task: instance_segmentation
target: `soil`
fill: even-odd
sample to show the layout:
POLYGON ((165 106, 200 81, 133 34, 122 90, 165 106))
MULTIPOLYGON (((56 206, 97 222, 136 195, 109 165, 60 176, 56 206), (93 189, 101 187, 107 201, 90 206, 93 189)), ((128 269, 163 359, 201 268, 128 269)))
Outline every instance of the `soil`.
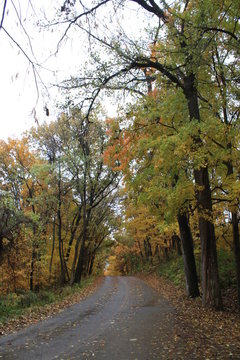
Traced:
POLYGON ((203 359, 240 359, 240 313, 237 301, 237 293, 236 289, 229 289, 223 292, 224 311, 216 311, 204 308, 201 302, 201 298, 191 299, 187 298, 185 290, 181 288, 177 288, 169 281, 160 277, 155 274, 140 274, 139 277, 166 299, 173 305, 176 312, 176 317, 181 324, 181 336, 186 338, 186 347, 198 349, 198 356, 203 359))
MULTIPOLYGON (((240 359, 240 323, 239 312, 230 307, 224 312, 214 312, 203 308, 200 299, 187 299, 184 291, 175 287, 169 282, 154 275, 145 275, 135 277, 106 277, 87 290, 85 294, 78 298, 74 297, 49 308, 37 318, 21 323, 21 318, 19 324, 15 328, 16 332, 2 336, 0 340, 0 359, 11 360, 53 359, 72 360, 78 359, 119 360, 142 360, 167 359, 171 360, 212 359, 240 359)), ((14 327, 7 324, 8 330, 4 329, 3 332, 12 331, 14 327)))

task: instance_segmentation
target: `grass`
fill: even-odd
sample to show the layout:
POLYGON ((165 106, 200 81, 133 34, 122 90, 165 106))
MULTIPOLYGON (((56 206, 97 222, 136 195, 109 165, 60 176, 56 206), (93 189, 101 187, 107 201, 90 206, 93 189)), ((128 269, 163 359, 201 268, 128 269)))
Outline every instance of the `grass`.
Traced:
POLYGON ((95 278, 90 276, 89 278, 82 280, 80 284, 77 284, 73 286, 67 286, 55 290, 49 289, 42 290, 36 293, 31 291, 15 293, 10 293, 6 295, 0 297, 0 322, 2 323, 6 322, 9 318, 16 318, 24 314, 25 312, 30 310, 33 311, 37 310, 41 307, 51 304, 60 302, 62 300, 75 294, 81 293, 85 288, 92 284, 95 278))
POLYGON ((173 258, 168 261, 166 261, 159 265, 157 269, 157 274, 169 280, 177 286, 184 287, 185 285, 185 278, 184 273, 183 258, 179 256, 173 258))
MULTIPOLYGON (((220 284, 221 288, 224 289, 236 286, 236 276, 234 256, 232 252, 222 249, 218 250, 218 261, 220 284)), ((185 287, 185 279, 184 272, 183 259, 180 255, 179 257, 174 257, 169 260, 162 263, 157 267, 156 273, 165 278, 166 278, 175 284, 176 286, 185 287)), ((199 279, 200 277, 200 261, 199 256, 196 256, 196 263, 199 279)))

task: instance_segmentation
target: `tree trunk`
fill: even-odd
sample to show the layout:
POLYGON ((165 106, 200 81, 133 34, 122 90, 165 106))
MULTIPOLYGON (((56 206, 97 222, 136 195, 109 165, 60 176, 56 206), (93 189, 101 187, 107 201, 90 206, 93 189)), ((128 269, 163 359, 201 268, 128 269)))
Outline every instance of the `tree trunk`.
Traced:
POLYGON ((58 207, 57 211, 58 227, 58 249, 60 261, 60 283, 61 287, 66 281, 66 276, 69 281, 69 279, 68 270, 66 264, 64 256, 63 242, 62 235, 62 214, 61 207, 62 209, 61 190, 61 184, 60 173, 60 169, 59 167, 59 172, 58 191, 58 207))
POLYGON ((172 236, 172 240, 174 249, 176 250, 178 255, 180 256, 182 255, 181 244, 181 240, 178 235, 177 236, 176 234, 172 236))
POLYGON ((149 260, 149 256, 147 244, 146 239, 144 239, 144 247, 145 257, 147 261, 149 260))
POLYGON ((52 242, 52 248, 50 261, 49 270, 49 281, 51 277, 52 267, 53 258, 55 246, 56 232, 56 223, 55 218, 54 216, 53 224, 52 237, 53 235, 52 242))
POLYGON ((78 216, 77 216, 75 224, 72 226, 71 231, 71 235, 69 240, 68 247, 66 253, 66 263, 68 262, 72 246, 77 229, 81 219, 81 210, 79 210, 78 216))
POLYGON ((240 252, 239 233, 239 223, 238 219, 237 212, 232 212, 232 219, 233 239, 233 244, 235 260, 236 270, 237 292, 238 290, 238 303, 240 306, 240 252))
POLYGON ((3 257, 3 238, 4 237, 0 236, 0 265, 1 265, 3 257))
MULTIPOLYGON (((239 231, 239 221, 238 217, 237 210, 231 212, 232 221, 233 241, 233 247, 235 260, 236 272, 237 291, 238 293, 238 303, 240 306, 240 250, 239 231)), ((227 176, 228 176, 232 175, 234 171, 232 163, 229 161, 227 164, 227 170, 228 168, 227 176)), ((231 144, 229 144, 227 148, 231 148, 231 144)))
POLYGON ((141 246, 141 245, 139 240, 137 240, 137 242, 139 249, 140 255, 143 262, 144 258, 142 251, 141 246))
POLYGON ((147 238, 146 241, 147 242, 148 254, 150 259, 151 265, 153 260, 152 259, 152 251, 151 244, 149 240, 149 238, 147 238))
POLYGON ((166 247, 161 248, 163 249, 163 251, 166 261, 170 260, 169 259, 168 250, 168 248, 166 247))
MULTIPOLYGON (((60 207, 59 208, 57 212, 58 222, 58 250, 60 262, 60 286, 63 286, 65 282, 65 272, 63 256, 62 251, 62 229, 61 214, 60 207)), ((58 205, 60 206, 62 205, 58 205)))
POLYGON ((178 213, 178 221, 181 239, 183 259, 184 263, 184 268, 186 283, 186 288, 188 296, 194 298, 200 296, 198 285, 198 281, 194 254, 193 247, 193 240, 188 220, 186 213, 178 213))
POLYGON ((83 268, 85 252, 85 245, 87 237, 87 233, 88 223, 90 215, 90 211, 87 212, 86 209, 86 205, 83 210, 84 211, 83 216, 84 221, 83 226, 82 238, 80 252, 78 258, 78 260, 74 276, 73 283, 80 283, 81 281, 83 268))
POLYGON ((155 257, 157 254, 158 261, 160 265, 161 261, 159 249, 159 245, 157 244, 155 249, 155 253, 154 255, 155 257))
POLYGON ((88 274, 91 275, 92 275, 92 272, 95 259, 95 253, 93 253, 91 257, 89 269, 88 274))
MULTIPOLYGON (((219 281, 218 268, 215 233, 212 221, 212 204, 211 193, 208 170, 208 165, 202 166, 198 167, 196 166, 194 170, 194 178, 196 185, 196 196, 198 203, 199 227, 201 245, 202 279, 202 294, 203 292, 202 301, 204 306, 212 307, 216 309, 222 309, 222 301, 219 281)), ((197 91, 195 87, 195 77, 193 73, 184 79, 184 93, 187 100, 190 120, 196 120, 200 122, 200 116, 197 91)), ((195 135, 195 145, 199 150, 202 146, 201 138, 195 135)))
POLYGON ((211 194, 209 182, 208 170, 207 167, 194 170, 194 175, 196 183, 199 187, 200 190, 197 190, 198 209, 199 217, 199 228, 201 244, 202 282, 202 299, 203 305, 220 309, 222 308, 222 300, 219 282, 218 267, 216 245, 216 241, 213 222, 212 224, 212 207, 211 194))
POLYGON ((37 254, 36 249, 34 243, 32 249, 32 253, 30 272, 30 277, 29 281, 30 281, 29 285, 30 287, 30 291, 34 291, 34 277, 35 263, 37 256, 37 254))

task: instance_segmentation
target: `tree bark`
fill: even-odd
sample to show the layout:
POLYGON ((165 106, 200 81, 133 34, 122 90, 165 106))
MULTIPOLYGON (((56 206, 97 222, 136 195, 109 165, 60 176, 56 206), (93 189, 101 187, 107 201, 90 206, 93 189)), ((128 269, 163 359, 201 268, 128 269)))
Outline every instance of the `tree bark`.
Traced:
POLYGON ((151 244, 148 237, 147 237, 146 241, 147 243, 148 253, 150 260, 150 261, 152 265, 152 260, 153 262, 152 257, 153 257, 151 244))
POLYGON ((94 252, 91 257, 90 264, 89 266, 88 275, 92 275, 93 265, 94 265, 95 257, 96 254, 94 252))
MULTIPOLYGON (((62 214, 61 209, 62 205, 61 194, 61 181, 59 177, 58 187, 58 207, 57 211, 58 227, 58 249, 60 261, 60 283, 61 287, 66 281, 66 276, 69 281, 69 279, 68 270, 66 264, 64 256, 63 242, 62 235, 62 214)), ((59 170, 59 175, 60 177, 60 168, 59 170)))
POLYGON ((75 235, 79 225, 81 218, 81 208, 77 210, 79 211, 76 220, 74 224, 72 224, 71 233, 70 239, 69 240, 68 247, 66 253, 66 263, 68 262, 71 250, 75 235))
MULTIPOLYGON (((233 241, 233 247, 235 260, 236 272, 237 291, 238 295, 238 303, 240 306, 240 250, 239 231, 239 221, 238 217, 237 210, 231 212, 232 221, 233 241)), ((227 166, 228 169, 227 176, 229 176, 233 174, 233 166, 231 162, 227 162, 227 166)))
MULTIPOLYGON (((208 165, 196 167, 195 165, 194 174, 194 178, 196 185, 196 196, 198 204, 199 227, 201 246, 202 279, 202 301, 204 306, 212 307, 216 309, 222 309, 222 301, 219 281, 218 268, 215 233, 214 226, 212 222, 212 204, 210 184, 208 170, 208 165)), ((197 91, 195 87, 195 75, 192 73, 184 79, 184 93, 187 101, 190 118, 191 121, 196 120, 200 123, 200 116, 197 91)), ((195 146, 201 149, 202 145, 201 138, 197 136, 194 138, 195 142, 195 146)))
POLYGON ((182 248, 182 252, 184 264, 184 268, 186 283, 186 288, 188 296, 194 298, 200 296, 198 285, 198 280, 195 260, 193 248, 193 240, 191 231, 186 213, 179 213, 177 218, 178 218, 179 229, 180 233, 182 248))
POLYGON ((138 245, 141 258, 142 262, 144 259, 144 257, 142 252, 141 245, 139 240, 137 240, 137 243, 138 245))
POLYGON ((180 256, 182 255, 181 244, 181 240, 178 235, 177 236, 176 234, 172 236, 172 240, 174 249, 176 250, 178 255, 180 256))
POLYGON ((233 244, 235 260, 236 270, 236 277, 238 296, 238 303, 240 306, 240 252, 239 233, 239 222, 237 212, 232 212, 232 219, 233 239, 233 244))
POLYGON ((52 242, 52 246, 51 255, 49 269, 49 279, 50 281, 52 270, 52 266, 53 258, 55 247, 56 231, 56 223, 55 218, 54 216, 53 225, 52 235, 53 237, 52 242))
POLYGON ((157 255, 158 261, 160 265, 161 261, 159 249, 159 245, 157 243, 155 250, 154 256, 155 256, 157 255))
POLYGON ((0 236, 0 265, 1 265, 3 257, 3 238, 4 237, 0 236))
POLYGON ((35 263, 37 256, 37 254, 36 249, 34 244, 33 243, 32 251, 32 255, 30 269, 30 276, 29 283, 30 291, 34 291, 34 277, 35 263))
MULTIPOLYGON (((83 206, 83 227, 81 244, 80 251, 76 268, 73 280, 73 283, 80 283, 81 281, 83 268, 85 252, 85 245, 87 238, 87 234, 88 226, 91 210, 91 208, 89 208, 87 212, 86 207, 86 201, 83 206)), ((84 200, 86 197, 86 195, 84 195, 84 200)))

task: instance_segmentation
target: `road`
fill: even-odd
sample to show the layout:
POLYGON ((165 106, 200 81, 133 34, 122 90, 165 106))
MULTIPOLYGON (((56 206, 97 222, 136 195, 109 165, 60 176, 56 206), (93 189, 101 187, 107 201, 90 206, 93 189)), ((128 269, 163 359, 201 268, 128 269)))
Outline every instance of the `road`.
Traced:
POLYGON ((172 355, 176 349, 183 349, 185 344, 179 335, 176 339, 174 310, 170 304, 139 279, 134 277, 106 277, 95 293, 83 301, 64 310, 59 314, 24 329, 16 333, 0 338, 0 359, 9 360, 50 360, 54 359, 65 360, 85 359, 110 360, 142 360, 165 359, 191 359, 191 354, 172 355))

